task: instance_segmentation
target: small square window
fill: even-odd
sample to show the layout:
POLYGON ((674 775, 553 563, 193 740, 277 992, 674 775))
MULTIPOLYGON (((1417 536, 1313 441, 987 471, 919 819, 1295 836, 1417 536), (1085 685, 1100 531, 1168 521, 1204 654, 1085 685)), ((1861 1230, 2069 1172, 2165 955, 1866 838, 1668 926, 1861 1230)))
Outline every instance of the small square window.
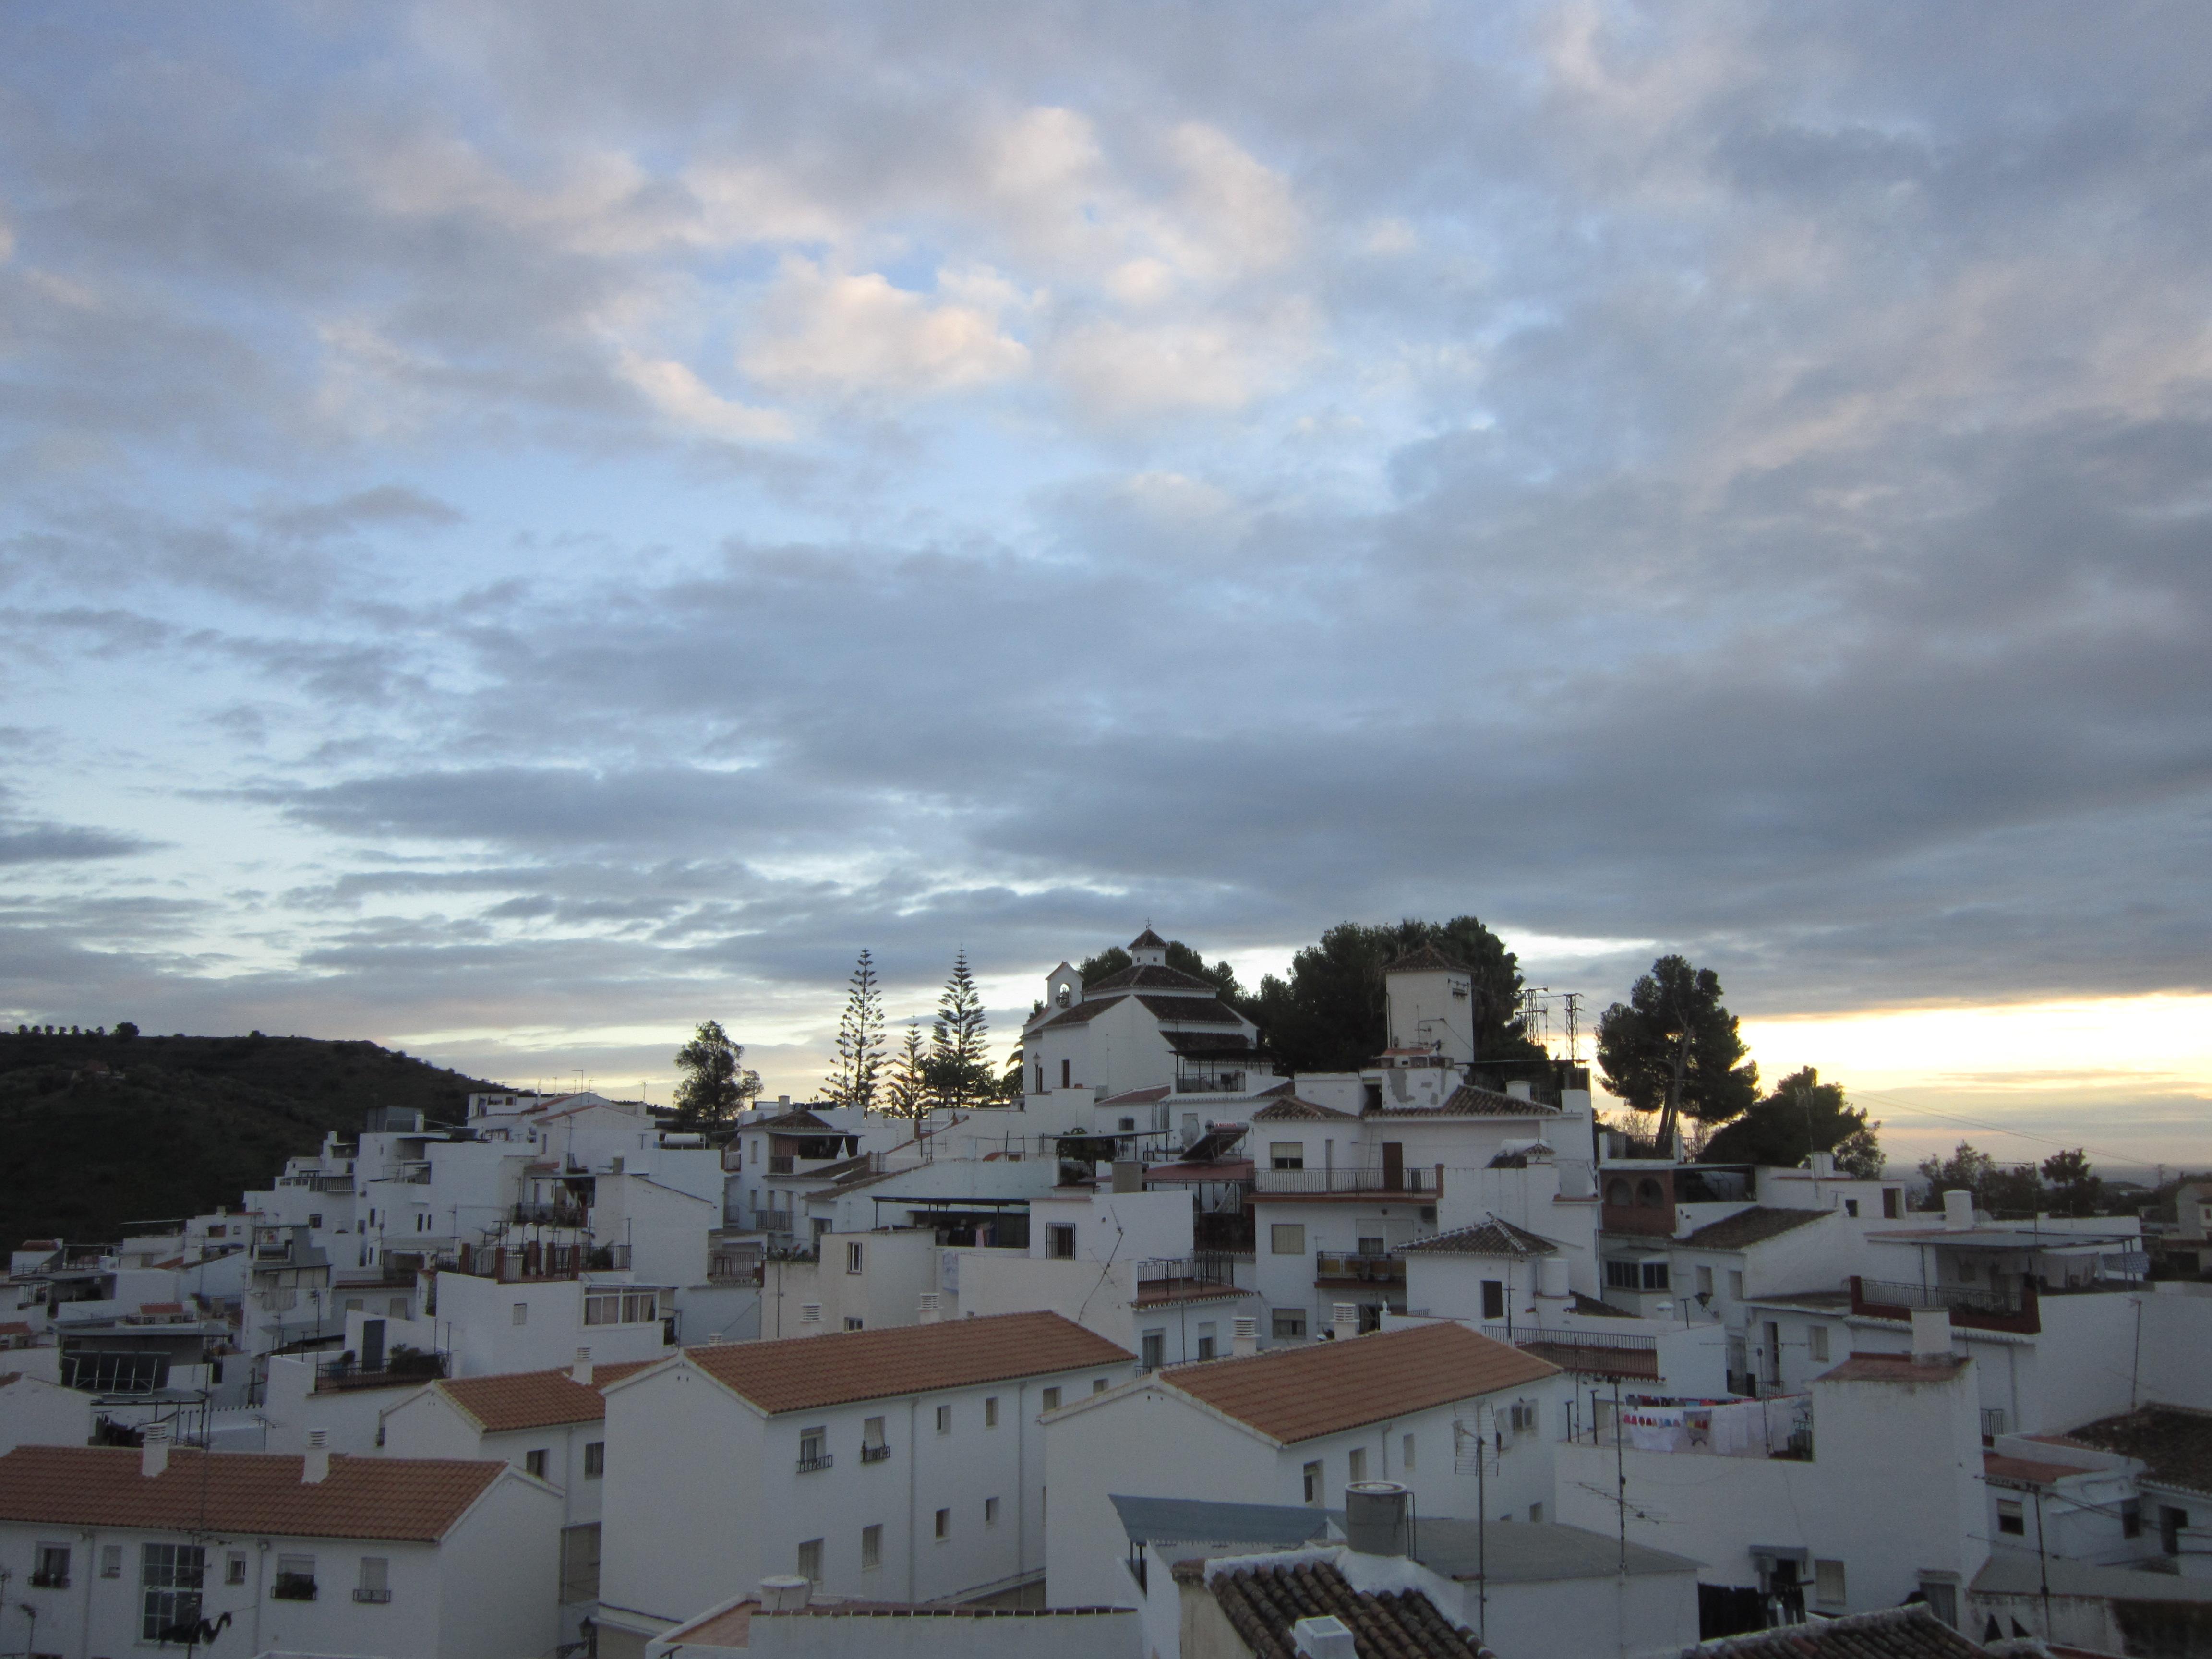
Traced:
POLYGON ((122 1571, 123 1548, 118 1545, 107 1545, 101 1547, 100 1575, 102 1578, 120 1578, 122 1571))
POLYGON ((984 1523, 987 1528, 994 1528, 999 1524, 1000 1509, 1000 1498, 993 1495, 984 1499, 984 1523))
POLYGON ((1859 1216, 1859 1202, 1856 1198, 1844 1200, 1844 1208, 1848 1217, 1855 1218, 1859 1216))
POLYGON ((547 1449, 535 1449, 526 1452, 525 1464, 526 1474, 541 1480, 546 1477, 548 1466, 549 1454, 547 1449))
POLYGON ((1094 1379, 1092 1385, 1093 1395, 1103 1394, 1109 1389, 1109 1379, 1103 1377, 1094 1379))
POLYGON ((1277 1339, 1302 1339, 1306 1334, 1306 1317, 1303 1310, 1277 1309, 1272 1311, 1272 1335, 1277 1339))
POLYGON ((1997 1530, 2002 1534, 2010 1535, 2023 1535, 2025 1531, 2024 1504, 2019 1500, 1999 1499, 1996 1503, 1997 1530))
POLYGON ((1843 1608, 1847 1601, 1845 1564, 1839 1560, 1815 1560, 1814 1566, 1815 1600, 1818 1605, 1825 1608, 1843 1608))
POLYGON ((857 1241, 847 1245, 847 1274, 861 1274, 864 1270, 864 1245, 857 1241))
POLYGON ((1270 1226, 1270 1250, 1274 1255, 1302 1255, 1305 1251, 1305 1229, 1303 1224, 1276 1223, 1270 1226))
POLYGON ((818 1538, 800 1542, 796 1551, 796 1571, 799 1576, 819 1584, 823 1576, 823 1540, 818 1538))
POLYGON ((1048 1412, 1058 1409, 1061 1403, 1061 1389, 1056 1386, 1042 1389, 1041 1399, 1041 1410, 1048 1412))
POLYGON ((938 1540, 945 1540, 950 1537, 950 1508, 939 1508, 934 1511, 933 1536, 938 1540))
POLYGON ((1051 1224, 1047 1229, 1048 1256, 1058 1260, 1073 1260, 1076 1254, 1076 1230, 1072 1224, 1051 1224))
POLYGON ((1278 1170, 1302 1170, 1304 1167, 1304 1143, 1297 1141, 1270 1143, 1271 1167, 1278 1170))
POLYGON ((1416 1437, 1410 1433, 1402 1437, 1401 1452, 1401 1468, 1404 1473, 1413 1473, 1416 1468, 1416 1437))
POLYGON ((1809 1351, 1812 1359, 1817 1363, 1826 1364, 1830 1358, 1829 1332, 1825 1326, 1814 1326, 1808 1328, 1808 1336, 1809 1351))
POLYGON ((843 1322, 843 1328, 847 1332, 858 1331, 864 1328, 864 1321, 861 1317, 854 1316, 845 1316, 843 1322))
POLYGON ((243 1552, 233 1551, 228 1553, 226 1559, 225 1582, 228 1585, 237 1586, 246 1584, 247 1571, 247 1558, 243 1552))
POLYGON ((1364 1448, 1352 1448, 1348 1454, 1347 1480, 1349 1483, 1356 1484, 1366 1480, 1366 1452, 1364 1448))
POLYGON ((528 1304, 523 1301, 512 1304, 511 1322, 514 1327, 521 1327, 526 1324, 528 1304))
POLYGON ((1496 1280, 1483 1280, 1480 1285, 1482 1316, 1486 1321, 1496 1321, 1504 1319, 1505 1298, 1504 1282, 1496 1280))
POLYGON ((984 1427, 994 1427, 997 1425, 999 1416, 999 1401, 997 1396, 986 1397, 983 1403, 984 1427))

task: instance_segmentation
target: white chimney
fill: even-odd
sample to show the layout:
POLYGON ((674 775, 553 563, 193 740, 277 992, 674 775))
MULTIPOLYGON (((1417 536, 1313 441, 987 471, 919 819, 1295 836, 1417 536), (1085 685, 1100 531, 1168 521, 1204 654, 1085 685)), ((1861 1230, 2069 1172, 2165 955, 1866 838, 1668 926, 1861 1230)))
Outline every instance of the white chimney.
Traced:
POLYGON ((810 1302, 801 1304, 799 1321, 799 1335, 810 1336, 820 1334, 823 1324, 822 1304, 810 1302))
POLYGON ((1251 1357, 1258 1352, 1257 1320, 1256 1316, 1235 1316, 1232 1321, 1231 1357, 1251 1357))
POLYGON ((806 1607, 810 1602, 812 1586, 811 1579, 799 1575, 771 1575, 761 1580, 760 1600, 763 1609, 771 1612, 794 1611, 806 1607))
POLYGON ((924 1325, 938 1323, 940 1316, 939 1291, 919 1293, 917 1322, 924 1325))
POLYGON ((1339 1303, 1332 1304, 1332 1316, 1331 1336, 1336 1340, 1347 1340, 1358 1334, 1358 1309, 1357 1304, 1339 1303))
POLYGON ((1815 1151, 1810 1153, 1808 1160, 1809 1171, 1815 1179, 1831 1178, 1836 1174, 1833 1152, 1815 1151))
POLYGON ((1972 1192, 1954 1188, 1943 1193, 1944 1227, 1947 1231, 1969 1231, 1974 1226, 1974 1205, 1972 1192))
POLYGON ((782 1111, 787 1111, 791 1103, 791 1097, 787 1094, 778 1096, 778 1103, 779 1109, 782 1111))
POLYGON ((328 1446, 328 1431, 320 1429, 307 1431, 305 1455, 303 1459, 302 1479, 304 1484, 319 1484, 328 1478, 331 1458, 328 1446))
POLYGON ((594 1370, 592 1348, 586 1346, 576 1348, 570 1374, 571 1380, 580 1385, 591 1388, 593 1382, 594 1370))
POLYGON ((160 1476, 167 1468, 170 1447, 171 1428, 166 1424, 149 1424, 142 1430, 141 1476, 150 1478, 160 1476))
POLYGON ((1547 1299, 1565 1301, 1571 1295, 1571 1267, 1568 1260, 1563 1255, 1540 1257, 1538 1261, 1539 1296, 1547 1299))
POLYGON ((1297 1652, 1306 1659, 1354 1659, 1357 1650, 1353 1632, 1338 1618, 1326 1615, 1298 1620, 1292 1626, 1293 1644, 1297 1652))
POLYGON ((1525 1079, 1515 1079, 1508 1082, 1505 1086, 1505 1092, 1509 1097, 1524 1101, 1533 1101, 1533 1091, 1531 1081, 1525 1079))
POLYGON ((1943 1308, 1911 1310, 1911 1316, 1912 1357, 1916 1364, 1931 1364, 1949 1358, 1952 1352, 1952 1337, 1949 1310, 1943 1308))

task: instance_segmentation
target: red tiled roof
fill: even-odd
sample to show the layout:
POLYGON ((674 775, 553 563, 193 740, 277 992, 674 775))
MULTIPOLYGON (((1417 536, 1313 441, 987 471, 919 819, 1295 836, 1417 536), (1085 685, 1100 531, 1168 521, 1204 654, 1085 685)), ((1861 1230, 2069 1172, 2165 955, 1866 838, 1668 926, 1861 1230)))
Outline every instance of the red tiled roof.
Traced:
POLYGON ((1159 1382, 1283 1443, 1291 1443, 1558 1376, 1559 1367, 1452 1322, 1439 1323, 1169 1369, 1158 1374, 1159 1382))
POLYGON ((1084 991, 1086 998, 1105 990, 1137 989, 1185 990, 1215 994, 1218 989, 1211 981, 1162 965, 1133 965, 1093 982, 1086 982, 1084 991))
POLYGON ((2080 1445, 2141 1459, 2146 1464, 2146 1478, 2158 1484, 2182 1486, 2193 1491, 2212 1492, 2212 1412, 2163 1405, 2142 1407, 2133 1413, 2104 1419, 2075 1429, 2063 1437, 2048 1437, 2059 1443, 2080 1445))
MULTIPOLYGON (((1298 1659, 1293 1628, 1300 1620, 1333 1616, 1350 1629, 1362 1659, 1493 1659, 1473 1632, 1450 1624, 1423 1592, 1410 1589, 1376 1595, 1355 1590, 1330 1561, 1236 1569, 1214 1577, 1207 1587, 1238 1637, 1257 1659, 1298 1659)), ((1186 1576, 1179 1565, 1176 1577, 1186 1576)))
POLYGON ((1937 1620, 1924 1605, 1914 1604, 1698 1644, 1682 1650, 1683 1659, 1987 1659, 1985 1649, 1937 1620))
POLYGON ((2047 1486, 2066 1477, 2090 1472, 2077 1466, 2025 1459, 1986 1451, 1984 1455, 1984 1472, 1986 1479, 2047 1486))
POLYGON ((185 1312, 184 1304, 178 1302, 154 1302, 140 1304, 137 1311, 142 1315, 167 1315, 185 1312))
POLYGON ((1090 1607, 1019 1608, 884 1602, 826 1597, 799 1608, 765 1610, 757 1598, 745 1600, 668 1633, 665 1639, 680 1647, 743 1648, 750 1645, 750 1626, 756 1620, 830 1618, 888 1620, 997 1619, 1048 1620, 1077 1617, 1133 1617, 1134 1610, 1127 1607, 1090 1607))
POLYGON ((1358 1115, 1307 1101, 1293 1096, 1277 1100, 1253 1115, 1253 1121, 1356 1120, 1358 1115))
POLYGON ((686 1349, 685 1358, 766 1413, 774 1413, 1128 1363, 1134 1356, 1054 1312, 1025 1312, 921 1325, 686 1349))
POLYGON ((1462 1084, 1437 1107, 1431 1108, 1411 1106, 1385 1106, 1366 1115, 1373 1117, 1433 1117, 1443 1115, 1545 1117, 1559 1115, 1563 1109, 1549 1103, 1521 1097, 1469 1084, 1462 1084))
POLYGON ((664 1360, 657 1359, 596 1365, 592 1385, 579 1384, 565 1369, 445 1379, 431 1385, 477 1423, 483 1432, 494 1433, 603 1419, 605 1413, 603 1387, 664 1360))
POLYGON ((1755 1206, 1699 1228, 1674 1242, 1687 1249, 1736 1249, 1756 1244, 1824 1219, 1835 1212, 1826 1210, 1802 1210, 1755 1206))
POLYGON ((173 1450, 165 1472, 149 1479, 141 1474, 141 1452, 137 1449, 24 1445, 0 1457, 0 1519, 39 1524, 430 1541, 441 1538, 507 1467, 498 1461, 421 1460, 333 1455, 327 1479, 313 1485, 302 1481, 302 1457, 256 1453, 173 1450))
POLYGON ((1819 1381, 1874 1381, 1913 1382, 1949 1380, 1969 1362, 1966 1355, 1938 1355, 1925 1364, 1909 1354, 1854 1353, 1844 1362, 1813 1380, 1819 1381))

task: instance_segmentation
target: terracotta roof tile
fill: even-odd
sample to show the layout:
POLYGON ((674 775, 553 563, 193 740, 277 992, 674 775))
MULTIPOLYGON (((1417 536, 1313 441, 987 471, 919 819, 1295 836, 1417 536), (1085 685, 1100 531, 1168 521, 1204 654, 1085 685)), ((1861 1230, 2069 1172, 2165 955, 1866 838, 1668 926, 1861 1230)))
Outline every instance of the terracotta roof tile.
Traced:
POLYGON ((1094 1104, 1099 1108, 1148 1103, 1153 1103, 1168 1097, 1172 1091, 1167 1085, 1127 1091, 1097 1100, 1094 1104))
POLYGON ((1235 1569, 1215 1575, 1207 1585, 1237 1634, 1257 1659, 1298 1659, 1292 1627, 1302 1619, 1334 1616, 1352 1631, 1359 1659, 1486 1659, 1489 1652, 1470 1631, 1451 1625, 1421 1591, 1407 1590, 1373 1595, 1355 1590, 1330 1561, 1320 1560, 1291 1565, 1235 1569))
POLYGON ((1358 1115, 1304 1100, 1292 1095, 1275 1101, 1253 1115, 1254 1122, 1269 1121, 1356 1120, 1358 1115))
POLYGON ((1984 1455, 1984 1475, 1990 1480, 2046 1486, 2069 1476, 2092 1472, 2077 1466, 2020 1458, 1986 1451, 1984 1455))
POLYGON ((1384 972, 1446 971, 1472 974, 1473 970, 1466 964, 1451 957, 1433 945, 1425 945, 1401 955, 1386 965, 1384 972))
POLYGON ((746 1131, 759 1130, 796 1132, 809 1131, 838 1133, 832 1125, 805 1109, 794 1108, 775 1117, 744 1126, 746 1131))
POLYGON ((1816 1377, 1814 1381, 1875 1381, 1907 1383, 1949 1380, 1968 1363, 1968 1356, 1958 1354, 1941 1355, 1924 1362, 1909 1354, 1853 1353, 1846 1361, 1816 1377))
POLYGON ((1553 1242, 1492 1215, 1482 1223, 1443 1233, 1401 1247, 1400 1253, 1457 1254, 1518 1258, 1558 1254, 1559 1246, 1553 1242))
POLYGON ((149 1479, 141 1474, 141 1452, 136 1449, 24 1445, 0 1457, 0 1519, 57 1526, 106 1527, 314 1537, 434 1540, 441 1537, 507 1468, 499 1461, 422 1460, 333 1455, 327 1479, 313 1485, 302 1481, 302 1457, 256 1453, 172 1450, 165 1472, 149 1479))
POLYGON ((1243 1018, 1218 1000, 1203 1000, 1194 997, 1168 997, 1139 994, 1138 1000, 1148 1010, 1163 1019, 1188 1023, 1242 1025, 1243 1018))
POLYGON ((1367 1115, 1430 1117, 1449 1115, 1542 1117, 1559 1115, 1562 1108, 1547 1103, 1522 1098, 1470 1084, 1462 1084, 1437 1107, 1385 1107, 1367 1115))
POLYGON ((1086 1024, 1127 1000, 1125 995, 1079 1001, 1044 1021, 1044 1028, 1054 1028, 1086 1024))
POLYGON ((1218 989, 1213 981, 1162 965, 1136 965, 1085 985, 1085 991, 1086 998, 1099 991, 1158 989, 1202 991, 1213 994, 1218 989))
POLYGON ((431 1385, 477 1422, 483 1432, 501 1432, 603 1419, 605 1412, 601 1389, 662 1359, 596 1365, 592 1385, 578 1384, 564 1369, 445 1379, 431 1385))
POLYGON ((1127 947, 1132 951, 1142 948, 1152 948, 1165 951, 1170 942, 1160 937, 1149 925, 1127 947))
POLYGON ((685 1358, 763 1410, 770 1413, 812 1409, 842 1403, 1130 1363, 1134 1356, 1054 1312, 1025 1312, 921 1325, 686 1349, 685 1358))
POLYGON ((1158 1374, 1159 1382, 1283 1443, 1291 1443, 1558 1376, 1559 1367, 1453 1323, 1438 1323, 1169 1369, 1158 1374))
POLYGON ((1740 1249, 1763 1242, 1823 1219, 1834 1212, 1827 1210, 1797 1210, 1756 1206, 1696 1230, 1674 1242, 1686 1248, 1723 1249, 1740 1249))
POLYGON ((2142 1459, 2146 1467, 2145 1478, 2156 1483, 2212 1493, 2212 1413, 2179 1407, 2151 1405, 2130 1413, 2100 1419, 2053 1439, 2142 1459))
POLYGON ((1743 1636, 1701 1643, 1682 1650, 1683 1659, 1988 1659, 1984 1649, 1936 1619, 1925 1606, 1917 1604, 1784 1627, 1743 1636))

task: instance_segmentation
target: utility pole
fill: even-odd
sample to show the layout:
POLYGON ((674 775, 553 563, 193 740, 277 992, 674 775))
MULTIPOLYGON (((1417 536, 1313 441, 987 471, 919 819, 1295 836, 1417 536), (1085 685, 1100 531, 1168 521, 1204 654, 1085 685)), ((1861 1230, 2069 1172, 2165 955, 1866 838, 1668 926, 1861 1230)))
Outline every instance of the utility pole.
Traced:
POLYGON ((2043 1638, 2046 1643, 2054 1640, 2051 1602, 2051 1592, 2048 1578, 2041 1490, 2039 1486, 2032 1488, 2035 1508, 2040 1592, 2045 1625, 2043 1638))

